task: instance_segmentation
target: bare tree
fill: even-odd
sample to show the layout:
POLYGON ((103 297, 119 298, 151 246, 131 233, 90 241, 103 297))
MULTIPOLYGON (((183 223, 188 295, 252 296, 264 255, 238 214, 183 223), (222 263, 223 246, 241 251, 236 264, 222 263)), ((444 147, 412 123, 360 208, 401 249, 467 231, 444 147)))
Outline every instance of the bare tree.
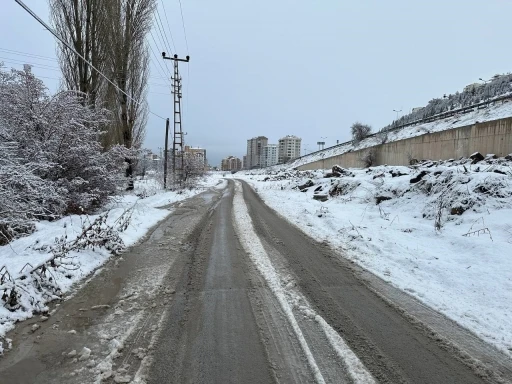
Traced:
POLYGON ((121 92, 101 77, 89 64, 63 45, 59 46, 59 57, 66 87, 84 92, 95 102, 99 98, 103 101, 107 100, 109 108, 118 115, 118 125, 111 133, 109 139, 112 143, 122 143, 128 147, 142 143, 144 136, 144 127, 147 120, 147 107, 143 102, 139 104, 130 99, 145 100, 147 89, 147 79, 149 75, 149 55, 145 39, 151 27, 152 14, 157 0, 49 0, 53 24, 58 33, 78 52, 89 62, 112 79, 121 92))
POLYGON ((90 63, 101 71, 105 69, 106 46, 105 41, 106 15, 103 9, 104 1, 100 0, 49 0, 52 21, 58 34, 88 61, 85 61, 61 43, 58 48, 58 57, 66 88, 73 90, 78 90, 88 95, 89 102, 93 105, 101 98, 99 94, 105 81, 89 64, 90 63))
POLYGON ((359 123, 361 122, 355 122, 351 127, 351 132, 353 139, 353 140, 356 144, 358 143, 365 138, 371 133, 372 129, 370 125, 359 123))
MULTIPOLYGON (((146 100, 147 88, 147 80, 149 76, 149 55, 145 39, 151 27, 152 15, 156 4, 155 0, 118 0, 105 2, 106 12, 110 21, 108 35, 108 47, 111 52, 108 56, 108 69, 117 87, 108 84, 107 101, 110 110, 114 111, 115 120, 111 131, 107 139, 115 143, 120 143, 129 148, 139 148, 143 141, 148 112, 145 101, 138 103, 137 101, 146 100)), ((128 167, 126 174, 131 178, 133 173, 132 158, 127 158, 128 167)), ((133 183, 129 183, 128 189, 133 189, 133 183)))
MULTIPOLYGON (((83 60, 63 45, 59 46, 59 58, 65 84, 68 89, 78 90, 86 94, 92 105, 100 105, 111 111, 113 118, 101 140, 106 148, 116 144, 123 144, 127 149, 140 148, 143 141, 148 115, 146 100, 149 74, 149 57, 146 36, 150 31, 156 0, 49 0, 52 11, 52 19, 58 33, 78 52, 88 61, 83 60), (89 62, 105 74, 115 85, 105 81, 89 64, 89 62)), ((127 157, 127 176, 132 177, 134 156, 127 157)), ((134 189, 130 181, 128 189, 134 189)))
POLYGON ((206 173, 206 166, 204 157, 191 153, 184 153, 184 180, 188 180, 191 178, 201 176, 206 173))

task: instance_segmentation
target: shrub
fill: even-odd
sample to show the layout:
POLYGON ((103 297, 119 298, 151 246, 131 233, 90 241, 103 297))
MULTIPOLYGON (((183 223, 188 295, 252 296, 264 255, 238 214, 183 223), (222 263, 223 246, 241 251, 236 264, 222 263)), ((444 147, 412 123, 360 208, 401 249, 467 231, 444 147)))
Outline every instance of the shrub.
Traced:
POLYGON ((30 67, 26 66, 24 70, 0 71, 0 245, 21 234, 31 233, 34 221, 43 219, 52 220, 68 212, 78 213, 91 211, 103 204, 110 195, 116 192, 116 185, 126 154, 125 147, 115 147, 105 152, 100 143, 100 139, 109 122, 107 110, 89 107, 84 94, 74 91, 62 91, 50 97, 43 83, 32 74, 30 67))

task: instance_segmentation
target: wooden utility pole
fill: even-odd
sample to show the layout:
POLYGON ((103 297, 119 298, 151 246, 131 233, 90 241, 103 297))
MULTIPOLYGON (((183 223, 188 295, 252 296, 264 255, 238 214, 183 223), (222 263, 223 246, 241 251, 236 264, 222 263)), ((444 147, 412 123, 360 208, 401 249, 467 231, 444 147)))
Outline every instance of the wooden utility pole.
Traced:
POLYGON ((165 140, 164 160, 164 191, 167 187, 167 177, 168 157, 168 143, 169 123, 169 118, 167 118, 166 121, 165 140))
POLYGON ((190 58, 188 55, 185 59, 180 59, 176 53, 173 57, 167 57, 165 52, 162 52, 163 59, 172 60, 174 64, 174 73, 172 78, 173 82, 174 114, 173 150, 172 157, 173 155, 173 174, 174 180, 182 181, 184 176, 184 134, 182 128, 181 103, 182 91, 181 78, 179 72, 179 62, 189 62, 190 58))

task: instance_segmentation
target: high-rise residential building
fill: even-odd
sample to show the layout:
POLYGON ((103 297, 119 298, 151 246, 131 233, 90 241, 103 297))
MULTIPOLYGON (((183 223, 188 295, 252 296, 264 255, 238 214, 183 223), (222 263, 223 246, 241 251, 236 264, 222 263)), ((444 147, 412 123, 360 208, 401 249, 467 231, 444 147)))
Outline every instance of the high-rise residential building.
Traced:
POLYGON ((242 169, 247 169, 247 155, 244 155, 242 161, 242 169))
POLYGON ((227 158, 222 159, 221 164, 221 170, 224 171, 237 171, 242 169, 242 163, 240 159, 236 157, 232 156, 228 156, 227 158))
POLYGON ((280 139, 279 138, 278 159, 278 163, 284 163, 290 160, 295 158, 300 157, 301 149, 301 138, 292 135, 288 135, 280 139))
POLYGON ((268 144, 263 148, 262 159, 262 165, 267 167, 278 164, 278 145, 276 144, 268 144))
POLYGON ((268 143, 268 138, 264 136, 260 136, 247 140, 247 169, 258 168, 264 166, 262 160, 263 149, 268 143))

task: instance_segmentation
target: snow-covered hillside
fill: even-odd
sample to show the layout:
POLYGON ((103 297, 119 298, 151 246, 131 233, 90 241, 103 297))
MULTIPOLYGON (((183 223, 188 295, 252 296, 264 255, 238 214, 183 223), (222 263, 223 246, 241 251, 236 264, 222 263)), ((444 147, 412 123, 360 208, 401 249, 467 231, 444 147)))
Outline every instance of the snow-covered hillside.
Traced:
POLYGON ((512 356, 512 198, 512 160, 488 158, 475 164, 469 158, 458 161, 426 162, 413 167, 397 167, 381 166, 368 169, 347 169, 308 171, 281 170, 238 173, 232 177, 245 179, 257 190, 266 203, 305 232, 339 250, 340 257, 348 258, 453 319, 512 356))
MULTIPOLYGON (((392 142, 422 135, 466 126, 480 122, 490 121, 510 117, 512 117, 512 100, 503 102, 480 109, 476 108, 471 112, 428 123, 420 124, 393 131, 387 131, 386 142, 392 142)), ((301 157, 289 163, 285 164, 286 168, 292 169, 310 163, 334 156, 340 155, 348 152, 362 149, 381 144, 383 140, 382 136, 376 135, 363 140, 356 145, 351 142, 349 142, 301 157)), ((281 169, 280 165, 272 169, 281 169)))

